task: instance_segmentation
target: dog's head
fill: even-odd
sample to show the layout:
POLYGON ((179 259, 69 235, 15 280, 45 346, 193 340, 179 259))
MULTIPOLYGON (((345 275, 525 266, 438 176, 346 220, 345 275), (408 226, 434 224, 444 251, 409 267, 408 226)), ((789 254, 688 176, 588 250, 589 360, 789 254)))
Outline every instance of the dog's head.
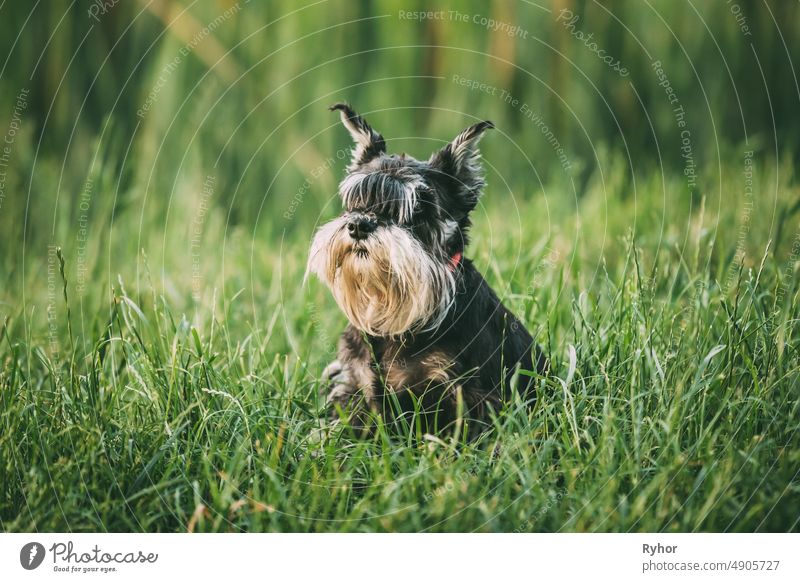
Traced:
POLYGON ((352 159, 339 188, 344 208, 342 215, 319 229, 311 246, 308 268, 330 287, 337 302, 354 326, 372 335, 396 336, 409 331, 431 330, 439 326, 453 300, 457 270, 465 246, 470 213, 476 206, 484 184, 477 143, 486 129, 494 127, 490 121, 483 121, 468 128, 426 161, 420 161, 406 155, 387 154, 384 138, 346 104, 337 104, 330 108, 340 112, 342 121, 355 141, 352 159))

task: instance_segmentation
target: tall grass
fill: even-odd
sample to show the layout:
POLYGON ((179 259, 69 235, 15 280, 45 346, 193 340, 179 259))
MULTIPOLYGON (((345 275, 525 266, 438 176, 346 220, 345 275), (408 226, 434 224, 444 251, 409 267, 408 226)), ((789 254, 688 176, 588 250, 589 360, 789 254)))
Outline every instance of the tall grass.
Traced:
MULTIPOLYGON (((3 78, 1 134, 21 88, 30 89, 11 153, 0 212, 0 521, 3 531, 475 531, 797 531, 800 500, 798 309, 800 220, 794 160, 797 120, 788 61, 798 49, 783 44, 768 10, 740 1, 757 35, 750 49, 727 5, 614 4, 563 2, 547 12, 526 3, 466 4, 457 10, 519 24, 531 34, 524 40, 453 19, 419 22, 399 19, 399 10, 422 10, 422 3, 247 4, 224 21, 168 74, 149 112, 136 114, 187 41, 236 2, 194 3, 183 17, 179 3, 120 3, 97 23, 80 11, 37 8, 31 19, 18 5, 3 5, 3 78), (324 425, 319 372, 332 358, 344 319, 322 285, 302 282, 307 246, 316 225, 339 212, 335 188, 345 166, 346 134, 324 106, 349 99, 388 137, 390 149, 424 157, 477 117, 493 119, 499 128, 482 141, 489 187, 477 211, 469 256, 542 344, 553 363, 553 375, 540 381, 538 405, 531 411, 513 401, 497 412, 493 429, 472 443, 437 435, 380 432, 366 441, 324 425), (630 67, 630 79, 618 78, 554 19, 561 6, 581 15, 579 24, 630 67), (650 66, 659 58, 687 112, 696 180, 689 188, 676 118, 650 66), (453 83, 454 74, 506 90, 535 109, 567 153, 567 169, 539 126, 502 98, 453 83)), ((788 40, 797 6, 767 4, 788 40)))
MULTIPOLYGON (((0 517, 6 530, 281 531, 575 531, 737 531, 794 530, 798 524, 798 397, 797 254, 775 257, 776 240, 742 261, 731 261, 737 210, 699 217, 685 248, 648 237, 615 237, 600 260, 592 260, 600 225, 582 226, 576 247, 553 253, 560 241, 545 239, 537 227, 507 234, 508 220, 491 210, 479 219, 472 255, 509 304, 537 334, 553 361, 553 376, 541 383, 539 403, 531 412, 516 401, 497 412, 495 427, 476 442, 451 441, 449 437, 380 432, 368 441, 323 430, 318 380, 343 321, 321 286, 300 287, 307 232, 285 236, 271 263, 247 264, 253 242, 232 252, 224 268, 233 281, 219 289, 214 312, 177 312, 142 258, 142 282, 136 291, 121 278, 106 298, 80 308, 68 278, 66 299, 75 321, 74 338, 67 332, 63 282, 56 266, 57 351, 32 327, 33 315, 17 312, 6 320, 2 333, 2 499, 0 517), (235 289, 251 268, 266 280, 264 290, 235 289)), ((537 216, 537 202, 518 202, 520 217, 537 216)), ((611 216, 627 203, 616 195, 606 199, 611 216)), ((754 234, 769 224, 757 215, 751 225, 754 234)))

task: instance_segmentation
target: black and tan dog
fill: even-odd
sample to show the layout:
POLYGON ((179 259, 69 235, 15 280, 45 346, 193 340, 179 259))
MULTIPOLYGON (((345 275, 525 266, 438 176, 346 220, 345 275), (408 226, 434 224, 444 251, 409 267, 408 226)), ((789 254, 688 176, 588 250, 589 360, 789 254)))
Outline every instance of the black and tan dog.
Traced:
MULTIPOLYGON (((346 104, 336 104, 330 109, 337 110, 356 144, 340 190, 344 206, 343 215, 318 229, 311 246, 308 268, 328 286, 350 322, 340 339, 338 357, 323 373, 328 383, 327 401, 333 415, 365 430, 378 415, 391 422, 402 416, 423 422, 422 429, 430 433, 449 425, 460 415, 479 423, 485 421, 489 406, 497 407, 508 394, 516 368, 543 373, 546 363, 522 323, 504 306, 469 259, 464 257, 470 218, 485 184, 476 143, 493 124, 487 120, 469 127, 427 161, 419 161, 407 155, 387 154, 384 138, 346 104)), ((525 399, 533 402, 535 389, 529 375, 520 375, 518 388, 525 399)))

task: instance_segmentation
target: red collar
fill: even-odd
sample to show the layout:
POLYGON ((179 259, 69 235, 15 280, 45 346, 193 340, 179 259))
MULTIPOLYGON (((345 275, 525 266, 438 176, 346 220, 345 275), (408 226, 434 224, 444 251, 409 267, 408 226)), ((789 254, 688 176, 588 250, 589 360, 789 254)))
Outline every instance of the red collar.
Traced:
POLYGON ((463 257, 463 253, 461 251, 457 251, 450 259, 449 269, 453 273, 459 265, 463 257))

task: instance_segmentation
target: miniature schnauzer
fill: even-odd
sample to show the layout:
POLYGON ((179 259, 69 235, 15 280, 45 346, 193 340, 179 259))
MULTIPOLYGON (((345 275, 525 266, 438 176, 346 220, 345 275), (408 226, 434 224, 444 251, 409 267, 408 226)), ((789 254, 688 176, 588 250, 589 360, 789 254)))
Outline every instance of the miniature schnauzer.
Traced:
POLYGON ((529 373, 517 375, 517 388, 524 399, 532 403, 536 392, 531 372, 545 374, 546 360, 523 325, 502 303, 464 253, 472 212, 485 185, 477 144, 486 129, 495 127, 489 120, 472 125, 424 162, 403 154, 387 154, 385 139, 345 103, 332 106, 355 141, 352 159, 339 188, 345 213, 317 230, 310 251, 306 274, 314 272, 330 289, 349 322, 339 341, 338 358, 324 370, 328 406, 333 418, 341 418, 357 429, 369 431, 378 418, 391 424, 405 418, 409 425, 425 432, 435 432, 466 418, 472 425, 487 423, 489 407, 497 407, 510 395, 517 368, 529 373))

